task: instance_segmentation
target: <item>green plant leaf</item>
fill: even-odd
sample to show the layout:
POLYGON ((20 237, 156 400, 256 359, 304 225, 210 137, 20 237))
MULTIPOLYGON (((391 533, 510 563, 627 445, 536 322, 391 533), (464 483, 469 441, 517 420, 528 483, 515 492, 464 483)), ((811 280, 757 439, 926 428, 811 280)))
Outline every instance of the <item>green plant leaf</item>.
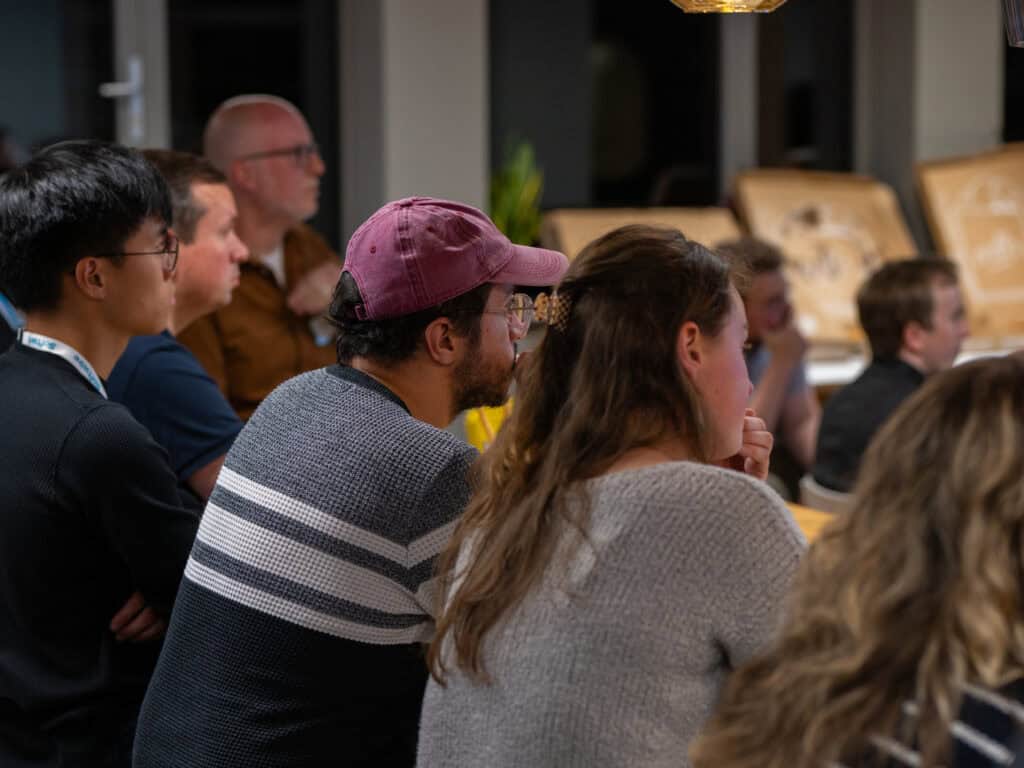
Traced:
POLYGON ((537 167, 533 148, 528 142, 520 141, 507 149, 503 164, 493 176, 491 183, 491 217, 497 227, 514 243, 531 244, 535 242, 539 233, 541 216, 540 205, 543 188, 543 172, 537 167))

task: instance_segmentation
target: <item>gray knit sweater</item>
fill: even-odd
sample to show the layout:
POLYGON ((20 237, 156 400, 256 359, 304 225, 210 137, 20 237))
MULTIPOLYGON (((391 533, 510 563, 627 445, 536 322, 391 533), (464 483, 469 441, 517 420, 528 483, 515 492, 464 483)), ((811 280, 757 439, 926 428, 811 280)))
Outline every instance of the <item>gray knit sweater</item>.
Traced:
POLYGON ((806 543, 781 500, 765 485, 734 472, 691 463, 675 462, 612 474, 588 482, 591 499, 590 547, 581 545, 568 565, 550 567, 539 587, 486 637, 483 658, 493 684, 477 684, 454 669, 445 689, 430 681, 421 718, 418 765, 427 768, 466 766, 511 767, 687 766, 687 747, 711 712, 728 672, 766 646, 781 615, 781 605, 806 543))
POLYGON ((298 375, 278 387, 258 408, 230 450, 204 514, 180 588, 157 668, 140 712, 134 745, 134 768, 317 768, 324 766, 407 768, 414 762, 417 726, 426 674, 420 642, 433 636, 435 600, 434 557, 446 544, 471 492, 467 472, 477 452, 451 435, 414 418, 395 394, 368 375, 342 365, 298 375))

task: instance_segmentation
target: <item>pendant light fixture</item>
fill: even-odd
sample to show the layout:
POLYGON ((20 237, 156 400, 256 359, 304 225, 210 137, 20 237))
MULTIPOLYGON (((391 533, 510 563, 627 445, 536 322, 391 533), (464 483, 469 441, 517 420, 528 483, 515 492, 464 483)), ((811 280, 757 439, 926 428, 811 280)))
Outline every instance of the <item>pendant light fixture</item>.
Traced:
POLYGON ((770 12, 784 4, 787 0, 670 0, 686 12, 695 13, 733 13, 770 12))

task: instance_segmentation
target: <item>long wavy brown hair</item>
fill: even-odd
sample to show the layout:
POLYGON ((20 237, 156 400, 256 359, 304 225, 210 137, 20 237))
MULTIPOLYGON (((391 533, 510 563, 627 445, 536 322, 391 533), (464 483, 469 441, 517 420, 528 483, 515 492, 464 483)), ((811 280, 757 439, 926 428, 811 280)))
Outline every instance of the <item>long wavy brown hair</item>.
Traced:
POLYGON ((654 444, 669 435, 682 439, 698 460, 706 454, 704 418, 697 393, 676 361, 676 340, 683 322, 691 321, 712 338, 725 326, 732 305, 728 267, 718 256, 674 230, 628 225, 589 244, 572 263, 555 295, 572 305, 564 329, 551 328, 527 362, 519 382, 514 411, 479 464, 478 486, 439 564, 442 600, 449 593, 447 605, 442 608, 428 658, 433 676, 443 684, 446 670, 441 648, 450 644, 456 666, 476 679, 487 680, 480 651, 485 635, 529 593, 549 564, 566 528, 585 533, 589 506, 580 481, 598 476, 629 449, 654 444))
POLYGON ((925 766, 940 764, 950 756, 949 725, 958 712, 964 684, 999 686, 1019 677, 1024 670, 1024 357, 1013 356, 970 363, 934 376, 894 414, 872 442, 865 457, 851 510, 827 527, 802 564, 788 618, 775 648, 732 674, 715 717, 690 751, 695 768, 817 768, 868 753, 872 738, 887 737, 918 746, 925 766), (917 718, 901 717, 901 708, 907 701, 917 704, 917 718))

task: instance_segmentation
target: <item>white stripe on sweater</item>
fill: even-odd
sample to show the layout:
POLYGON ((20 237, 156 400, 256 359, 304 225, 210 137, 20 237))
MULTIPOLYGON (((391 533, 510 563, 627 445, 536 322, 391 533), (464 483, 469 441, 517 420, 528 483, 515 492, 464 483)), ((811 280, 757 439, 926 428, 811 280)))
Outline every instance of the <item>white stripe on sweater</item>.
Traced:
MULTIPOLYGON (((950 730, 954 738, 958 739, 976 751, 981 753, 990 760, 1000 764, 1011 764, 1015 755, 1001 744, 980 731, 959 720, 955 720, 950 726, 950 730)), ((916 702, 906 701, 902 706, 903 712, 915 718, 919 716, 920 710, 916 702)))
POLYGON ((405 546, 342 520, 305 503, 255 482, 225 467, 220 472, 217 484, 251 502, 296 521, 334 538, 341 540, 393 561, 405 567, 408 561, 408 551, 405 546))
POLYGON ((871 737, 870 741, 882 751, 897 760, 913 768, 917 768, 921 765, 920 755, 915 751, 889 738, 875 735, 871 737))
POLYGON ((952 735, 977 751, 981 753, 994 762, 1003 765, 1009 765, 1013 763, 1015 754, 983 733, 957 719, 951 726, 952 735))
POLYGON ((344 620, 286 600, 241 583, 190 559, 185 570, 185 577, 195 584, 225 598, 249 607, 259 612, 308 629, 359 642, 382 645, 393 645, 427 641, 432 637, 434 627, 431 621, 405 628, 380 628, 344 620))
POLYGON ((207 506, 196 538, 216 550, 257 569, 273 574, 314 590, 385 613, 414 614, 422 612, 414 594, 401 584, 377 572, 357 565, 240 518, 210 502, 207 506))
POLYGON ((434 557, 444 549, 453 535, 458 519, 456 519, 429 532, 420 538, 411 542, 408 548, 408 556, 409 566, 412 567, 424 561, 434 557))
POLYGON ((1006 697, 994 691, 989 690, 970 684, 965 684, 963 689, 971 696, 1016 720, 1019 724, 1024 725, 1024 707, 1021 703, 1006 697))

